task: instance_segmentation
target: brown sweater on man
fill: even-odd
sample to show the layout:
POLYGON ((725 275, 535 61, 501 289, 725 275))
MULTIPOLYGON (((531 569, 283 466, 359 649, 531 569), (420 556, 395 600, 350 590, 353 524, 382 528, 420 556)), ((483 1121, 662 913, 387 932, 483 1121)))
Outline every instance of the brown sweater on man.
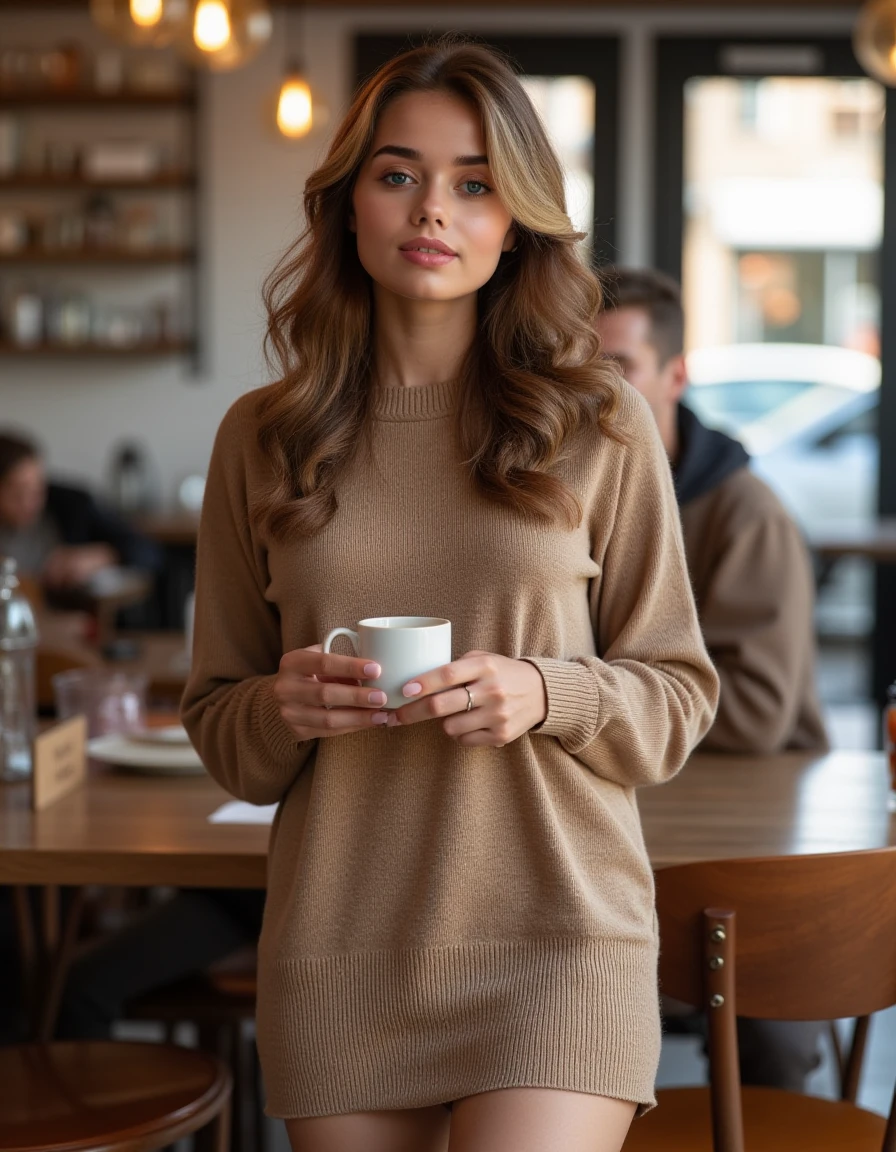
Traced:
POLYGON ((268 894, 259 952, 258 1040, 271 1115, 293 1117, 430 1105, 501 1087, 545 1085, 651 1104, 660 1037, 656 976, 657 943, 652 874, 641 832, 635 789, 672 777, 711 722, 719 685, 699 632, 668 464, 651 414, 634 390, 624 389, 618 420, 627 444, 587 431, 575 437, 557 467, 584 509, 579 528, 534 522, 480 495, 456 446, 456 390, 450 385, 378 390, 370 430, 337 486, 337 514, 318 535, 275 541, 249 515, 272 475, 258 441, 255 393, 238 400, 221 424, 211 461, 199 535, 194 660, 183 703, 184 722, 210 773, 233 794, 254 803, 279 803, 270 846, 268 894), (387 613, 438 616, 452 620, 454 657, 476 648, 532 661, 544 678, 549 709, 544 723, 502 748, 460 746, 434 721, 299 742, 280 717, 271 689, 282 652, 318 643, 332 627, 387 613))
POLYGON ((715 721, 700 747, 705 750, 747 753, 770 753, 789 749, 824 751, 829 747, 814 684, 815 647, 813 614, 814 584, 807 550, 796 524, 771 489, 747 467, 749 458, 740 445, 721 433, 704 427, 689 409, 679 407, 680 454, 674 470, 688 565, 704 639, 720 678, 721 690, 715 721))

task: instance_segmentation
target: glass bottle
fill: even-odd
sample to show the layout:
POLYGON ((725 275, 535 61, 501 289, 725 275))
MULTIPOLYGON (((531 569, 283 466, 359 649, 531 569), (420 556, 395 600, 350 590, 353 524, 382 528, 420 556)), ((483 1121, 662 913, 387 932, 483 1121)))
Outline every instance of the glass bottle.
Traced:
POLYGON ((889 686, 887 693, 887 702, 884 712, 883 737, 883 743, 887 758, 889 774, 889 784, 888 807, 889 811, 896 811, 896 681, 889 686))
POLYGON ((32 745, 36 724, 35 661, 38 633, 32 607, 20 588, 16 573, 16 561, 7 557, 0 564, 0 780, 19 780, 29 775, 32 767, 32 745))

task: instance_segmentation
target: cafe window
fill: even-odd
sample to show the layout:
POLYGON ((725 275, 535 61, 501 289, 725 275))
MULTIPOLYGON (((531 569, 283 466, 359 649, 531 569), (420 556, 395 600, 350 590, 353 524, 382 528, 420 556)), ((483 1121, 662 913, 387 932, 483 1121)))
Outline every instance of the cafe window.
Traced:
MULTIPOLYGON (((887 197, 896 195, 896 178, 888 178, 884 139, 888 97, 883 86, 863 74, 846 39, 668 38, 658 41, 656 231, 658 265, 682 280, 688 356, 695 369, 686 399, 706 421, 741 437, 753 455, 753 467, 776 491, 810 539, 832 533, 872 529, 878 515, 896 513, 896 457, 879 450, 896 432, 887 354, 885 252, 896 244, 895 211, 885 211, 887 197), (756 403, 734 394, 755 392, 756 403)), ((893 595, 881 596, 883 574, 858 561, 839 565, 836 577, 819 592, 817 621, 821 634, 871 637, 875 647, 874 692, 879 695, 886 672, 881 637, 893 595)))

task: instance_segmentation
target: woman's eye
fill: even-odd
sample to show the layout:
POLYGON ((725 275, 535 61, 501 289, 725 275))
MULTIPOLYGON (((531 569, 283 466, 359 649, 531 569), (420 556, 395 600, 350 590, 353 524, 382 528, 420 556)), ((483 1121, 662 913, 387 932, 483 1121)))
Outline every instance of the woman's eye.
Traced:
POLYGON ((484 182, 475 180, 464 181, 462 186, 466 193, 473 196, 479 196, 490 191, 488 187, 484 182))
POLYGON ((412 180, 408 174, 400 172, 390 172, 383 175, 383 180, 391 186, 399 187, 404 186, 412 180))

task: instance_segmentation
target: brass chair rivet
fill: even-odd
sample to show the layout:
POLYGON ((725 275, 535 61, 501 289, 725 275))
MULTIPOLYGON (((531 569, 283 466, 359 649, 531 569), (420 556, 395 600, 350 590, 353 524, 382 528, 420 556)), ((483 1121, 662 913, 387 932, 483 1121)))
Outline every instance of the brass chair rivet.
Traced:
POLYGON ((711 940, 718 942, 722 942, 726 940, 726 933, 724 927, 718 926, 711 931, 711 940))
POLYGON ((720 994, 714 994, 710 999, 710 1006, 713 1008, 719 1008, 724 1005, 724 997, 720 994))
POLYGON ((721 956, 712 956, 709 960, 709 965, 710 969, 715 970, 721 969, 724 965, 724 958, 721 956))

